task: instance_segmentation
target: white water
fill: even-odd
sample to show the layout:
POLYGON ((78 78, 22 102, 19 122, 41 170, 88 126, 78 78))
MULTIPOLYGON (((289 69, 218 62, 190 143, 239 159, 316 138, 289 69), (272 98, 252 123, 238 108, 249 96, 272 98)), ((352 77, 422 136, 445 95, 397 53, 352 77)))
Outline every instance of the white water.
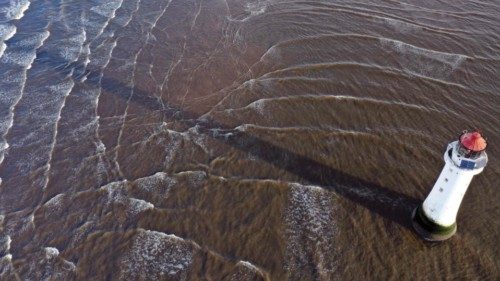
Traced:
POLYGON ((0 79, 0 88, 3 89, 5 97, 10 97, 7 101, 0 100, 0 102, 5 102, 9 109, 4 122, 8 125, 0 127, 0 137, 1 135, 0 143, 4 143, 0 149, 0 165, 4 159, 5 152, 9 147, 6 137, 13 124, 14 116, 14 109, 22 98, 27 77, 27 73, 36 57, 36 52, 44 43, 51 34, 47 31, 41 33, 35 34, 29 42, 25 42, 21 45, 28 50, 20 54, 16 51, 7 50, 4 56, 0 59, 0 63, 5 64, 12 64, 21 66, 20 72, 15 72, 10 75, 16 79, 0 79))
POLYGON ((30 1, 26 0, 10 0, 8 5, 9 6, 0 8, 0 14, 8 20, 18 20, 24 17, 24 13, 27 11, 30 6, 30 1))
POLYGON ((199 246, 174 235, 168 235, 161 232, 140 230, 139 234, 134 239, 130 251, 123 256, 121 260, 121 278, 125 280, 136 280, 140 279, 157 280, 161 280, 168 276, 177 280, 182 280, 183 275, 192 263, 193 257, 199 246))
POLYGON ((314 260, 314 266, 321 280, 333 280, 335 277, 336 262, 330 262, 335 253, 334 244, 335 234, 337 230, 336 224, 333 219, 335 216, 334 194, 315 186, 307 186, 294 183, 289 185, 289 204, 285 214, 287 242, 286 253, 286 269, 292 273, 300 271, 303 267, 308 265, 311 261, 308 257, 308 253, 314 253, 316 257, 314 260))
POLYGON ((0 24, 0 58, 1 58, 7 46, 4 42, 8 40, 13 37, 17 30, 15 26, 11 24, 0 24))

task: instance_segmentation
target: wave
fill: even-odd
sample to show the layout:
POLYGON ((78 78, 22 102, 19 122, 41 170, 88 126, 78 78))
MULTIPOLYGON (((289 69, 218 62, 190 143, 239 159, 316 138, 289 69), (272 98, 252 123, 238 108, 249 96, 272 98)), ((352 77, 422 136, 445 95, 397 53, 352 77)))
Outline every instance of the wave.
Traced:
POLYGON ((74 62, 78 59, 79 56, 82 51, 84 42, 86 41, 86 33, 83 28, 80 33, 68 38, 66 38, 58 44, 57 52, 61 58, 63 58, 65 62, 69 63, 74 62))
POLYGON ((14 25, 10 24, 0 24, 0 58, 2 57, 7 47, 7 46, 4 42, 8 40, 14 36, 16 32, 16 28, 14 25))
POLYGON ((312 275, 320 275, 313 279, 322 280, 331 280, 336 279, 335 273, 337 266, 335 243, 331 241, 336 238, 337 229, 337 225, 334 219, 335 201, 334 195, 326 190, 316 186, 309 186, 293 183, 289 185, 289 192, 288 205, 285 213, 286 233, 287 239, 285 268, 291 274, 292 280, 295 275, 301 275, 303 271, 307 271, 312 275))
POLYGON ((97 6, 92 7, 90 10, 95 13, 100 15, 106 18, 106 20, 104 24, 98 33, 98 36, 102 34, 111 21, 111 20, 115 18, 116 14, 116 11, 122 6, 123 2, 123 0, 116 0, 118 1, 113 1, 97 6))
POLYGON ((460 63, 467 59, 472 59, 472 57, 466 55, 460 54, 443 52, 424 48, 420 47, 400 41, 386 38, 380 38, 380 42, 385 46, 392 47, 397 51, 403 54, 414 54, 427 57, 450 65, 454 69, 458 67, 460 63))
POLYGON ((464 85, 429 76, 411 70, 403 69, 398 69, 387 67, 382 67, 377 65, 371 64, 351 62, 334 62, 330 63, 321 63, 305 64, 272 71, 267 73, 256 79, 258 80, 275 79, 284 79, 287 77, 273 77, 273 75, 279 75, 283 76, 289 72, 294 73, 292 72, 307 70, 318 70, 325 69, 333 67, 355 67, 370 68, 374 70, 384 72, 385 74, 392 75, 401 76, 411 78, 417 78, 428 81, 434 83, 450 86, 457 87, 463 89, 468 89, 468 87, 464 85))
POLYGON ((0 24, 0 40, 2 41, 6 41, 13 37, 16 32, 16 28, 14 25, 10 24, 0 24))
POLYGON ((31 3, 27 0, 10 0, 9 5, 8 7, 3 7, 0 11, 0 13, 4 15, 4 17, 8 20, 17 20, 21 19, 24 15, 25 11, 28 10, 29 7, 31 3))
POLYGON ((0 58, 1 58, 6 48, 7 47, 5 43, 2 42, 0 46, 0 58))
POLYGON ((230 280, 269 280, 263 277, 267 275, 265 273, 262 269, 255 265, 247 261, 246 261, 241 260, 236 263, 235 270, 236 272, 232 275, 230 280))
MULTIPOLYGON (((3 79, 0 83, 0 87, 4 92, 5 95, 11 98, 10 103, 8 105, 9 111, 5 117, 7 125, 0 131, 1 141, 4 144, 2 149, 0 149, 0 165, 4 159, 5 152, 9 147, 6 137, 13 125, 14 117, 14 109, 22 98, 27 77, 27 71, 31 68, 32 64, 36 57, 37 50, 44 44, 45 40, 49 37, 50 33, 49 30, 35 35, 31 37, 37 39, 31 42, 32 46, 26 49, 32 49, 28 52, 20 53, 16 51, 11 51, 7 50, 6 55, 0 58, 0 63, 4 63, 18 65, 22 69, 20 73, 15 73, 13 79, 3 79), (3 85, 3 83, 10 84, 15 84, 15 86, 7 87, 3 85)), ((0 183, 1 185, 1 178, 0 183)))
MULTIPOLYGON (((69 96, 75 85, 74 79, 70 79, 60 84, 52 86, 48 88, 57 96, 62 96, 62 100, 61 104, 58 109, 56 119, 53 126, 53 131, 52 140, 50 144, 50 149, 48 153, 48 159, 46 164, 45 175, 44 183, 42 188, 44 191, 47 187, 49 182, 49 177, 52 159, 53 158, 58 134, 58 129, 60 118, 61 120, 62 111, 65 106, 68 95, 69 96)), ((68 78, 73 75, 73 69, 68 76, 68 78)))
POLYGON ((129 251, 120 260, 121 274, 120 278, 129 280, 136 279, 143 279, 154 278, 160 276, 168 276, 174 279, 178 279, 179 275, 189 269, 196 254, 200 249, 199 245, 171 234, 170 235, 160 232, 140 229, 138 234, 134 238, 129 251))

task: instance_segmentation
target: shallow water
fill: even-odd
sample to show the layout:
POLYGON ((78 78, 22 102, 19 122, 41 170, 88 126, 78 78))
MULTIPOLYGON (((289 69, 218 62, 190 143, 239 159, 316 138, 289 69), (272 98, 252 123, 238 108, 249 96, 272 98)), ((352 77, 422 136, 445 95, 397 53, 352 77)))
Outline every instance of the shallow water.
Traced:
POLYGON ((499 275, 500 210, 496 190, 499 176, 500 140, 500 4, 487 1, 329 1, 133 0, 87 1, 12 0, 0 2, 0 275, 2 280, 427 280, 432 279, 497 280, 499 275), (458 214, 458 233, 446 243, 428 244, 417 237, 410 227, 410 212, 425 198, 442 168, 444 147, 464 129, 480 128, 488 138, 490 163, 483 173, 474 179, 458 214))

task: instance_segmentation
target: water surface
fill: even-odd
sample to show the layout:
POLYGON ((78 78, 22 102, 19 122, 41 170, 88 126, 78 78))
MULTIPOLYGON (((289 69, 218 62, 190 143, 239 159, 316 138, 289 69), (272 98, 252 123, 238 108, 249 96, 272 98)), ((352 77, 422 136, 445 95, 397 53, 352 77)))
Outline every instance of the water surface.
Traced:
POLYGON ((500 126, 500 4, 494 1, 357 1, 131 0, 81 1, 71 0, 5 0, 0 2, 0 272, 1 280, 428 280, 432 279, 497 280, 499 272, 500 211, 498 194, 500 126), (463 129, 480 128, 488 138, 490 162, 483 173, 474 179, 458 216, 458 233, 444 244, 423 243, 410 228, 410 212, 425 198, 443 166, 442 155, 447 143, 453 141, 463 129))

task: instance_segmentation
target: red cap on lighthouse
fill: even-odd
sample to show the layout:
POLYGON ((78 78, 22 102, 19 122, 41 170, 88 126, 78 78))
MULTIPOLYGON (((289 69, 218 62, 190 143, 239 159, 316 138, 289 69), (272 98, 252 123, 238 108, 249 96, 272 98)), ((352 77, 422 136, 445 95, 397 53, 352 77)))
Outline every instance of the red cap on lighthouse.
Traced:
POLYGON ((486 141, 481 135, 478 131, 473 131, 475 132, 465 133, 460 137, 460 143, 466 148, 475 152, 479 152, 484 150, 485 149, 487 145, 486 141))

